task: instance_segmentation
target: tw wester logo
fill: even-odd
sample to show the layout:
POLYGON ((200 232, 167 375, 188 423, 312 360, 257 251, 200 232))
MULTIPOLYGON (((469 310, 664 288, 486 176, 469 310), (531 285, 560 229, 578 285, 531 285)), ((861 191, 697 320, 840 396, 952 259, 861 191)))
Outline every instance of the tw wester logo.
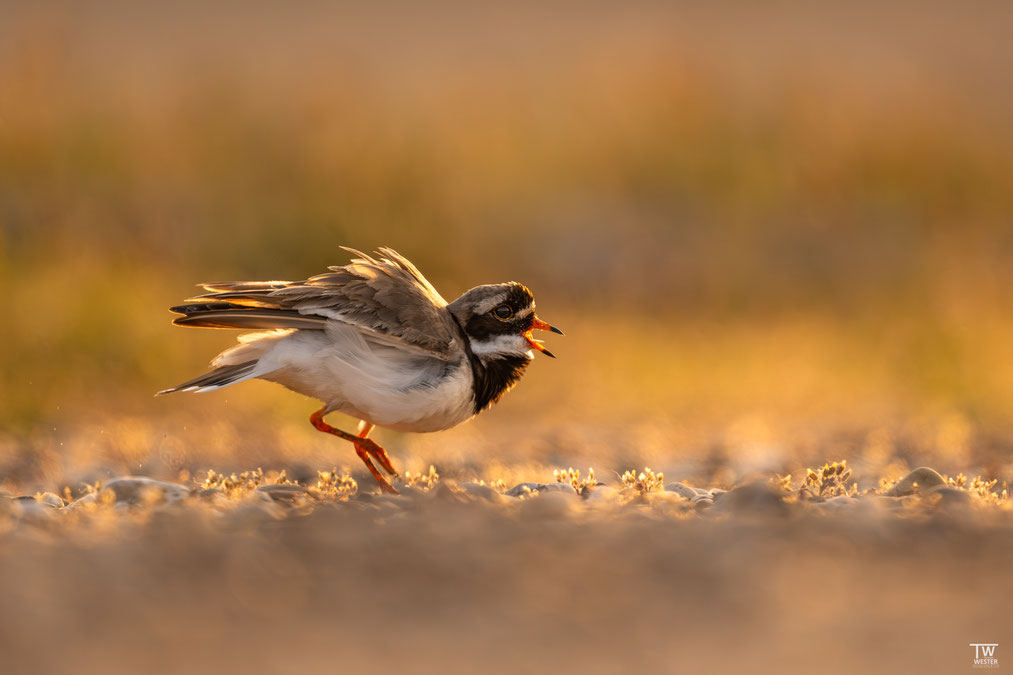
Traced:
POLYGON ((997 643, 971 643, 968 645, 975 648, 975 654, 972 662, 973 668, 998 668, 999 666, 996 654, 997 643))

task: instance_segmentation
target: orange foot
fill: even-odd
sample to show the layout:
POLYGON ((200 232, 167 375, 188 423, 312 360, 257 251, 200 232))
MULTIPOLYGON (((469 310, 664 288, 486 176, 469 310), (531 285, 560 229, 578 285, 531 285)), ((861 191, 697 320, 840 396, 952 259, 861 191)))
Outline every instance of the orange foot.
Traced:
POLYGON ((354 435, 340 430, 326 423, 323 418, 326 409, 322 408, 310 415, 310 420, 314 427, 320 431, 331 434, 352 442, 358 455, 383 491, 393 494, 400 494, 378 470, 371 459, 372 456, 387 472, 396 477, 398 475, 384 449, 366 436, 372 430, 373 425, 365 423, 361 424, 359 435, 354 435))

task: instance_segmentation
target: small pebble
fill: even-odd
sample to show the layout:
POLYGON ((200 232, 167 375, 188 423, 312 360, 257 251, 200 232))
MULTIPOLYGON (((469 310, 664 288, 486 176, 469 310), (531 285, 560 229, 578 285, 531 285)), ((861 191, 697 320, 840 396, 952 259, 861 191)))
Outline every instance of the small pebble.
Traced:
POLYGON ((19 497, 12 500, 14 507, 11 512, 15 519, 25 523, 41 525, 47 523, 52 520, 56 511, 52 506, 41 503, 31 496, 19 497))
POLYGON ((62 508, 65 504, 62 498, 55 494, 50 492, 46 492, 36 497, 36 501, 41 504, 55 508, 62 508))
POLYGON ((679 482, 673 482, 665 486, 666 491, 675 493, 687 499, 691 500, 697 497, 698 493, 697 489, 679 482))
POLYGON ((431 489, 429 493, 434 499, 445 502, 463 502, 467 501, 460 489, 448 482, 441 482, 431 489))
POLYGON ((573 510, 575 502, 570 496, 555 490, 554 492, 540 492, 536 498, 523 500, 519 505, 521 516, 539 519, 547 519, 563 517, 573 510))
POLYGON ((737 487, 723 495, 719 505, 722 511, 731 511, 742 514, 772 515, 786 513, 789 507, 784 503, 782 494, 763 482, 754 482, 737 487))
MULTIPOLYGON (((426 492, 419 488, 404 485, 402 486, 398 486, 397 488, 401 497, 410 502, 422 500, 428 496, 426 492)), ((377 497, 383 497, 388 493, 382 493, 377 497)))
POLYGON ((274 501, 283 505, 292 505, 304 501, 309 495, 307 488, 297 484, 269 484, 257 488, 256 491, 267 495, 274 501))
POLYGON ((921 493, 925 493, 935 487, 945 485, 945 481, 939 473, 928 467, 920 467, 915 469, 902 479, 892 488, 885 493, 888 496, 903 496, 913 494, 915 489, 917 483, 918 489, 921 493))
POLYGON ((518 497, 529 492, 561 492, 565 493, 567 492, 577 494, 572 485, 565 483, 550 483, 546 484, 526 482, 527 483, 521 483, 508 490, 505 494, 511 497, 518 497))
POLYGON ((191 490, 183 485, 161 481, 141 476, 131 476, 113 479, 103 485, 103 491, 110 489, 115 496, 116 503, 125 503, 133 505, 140 504, 149 499, 171 503, 179 502, 191 494, 191 490))

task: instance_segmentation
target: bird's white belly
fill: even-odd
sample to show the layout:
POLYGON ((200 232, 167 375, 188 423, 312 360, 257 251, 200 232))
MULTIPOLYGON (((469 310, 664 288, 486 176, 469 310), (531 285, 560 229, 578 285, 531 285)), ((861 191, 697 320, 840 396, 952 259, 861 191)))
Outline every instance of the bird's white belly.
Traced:
POLYGON ((425 386, 394 392, 346 391, 341 404, 335 409, 381 427, 408 432, 432 432, 451 428, 465 421, 474 415, 474 403, 470 369, 461 363, 434 387, 425 386))
POLYGON ((403 350, 387 344, 376 344, 354 328, 339 325, 325 331, 299 331, 284 339, 260 361, 267 371, 261 377, 323 401, 329 411, 339 411, 378 426, 400 431, 430 432, 451 428, 474 416, 474 398, 471 370, 466 359, 453 363, 403 350))

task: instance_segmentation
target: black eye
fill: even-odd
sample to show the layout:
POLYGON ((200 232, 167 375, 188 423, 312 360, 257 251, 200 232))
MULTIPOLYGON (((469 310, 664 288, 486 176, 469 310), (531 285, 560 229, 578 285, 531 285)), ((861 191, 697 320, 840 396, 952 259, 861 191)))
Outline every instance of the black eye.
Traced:
POLYGON ((508 305, 504 304, 499 306, 492 310, 492 313, 498 318, 502 320, 509 319, 513 314, 513 309, 508 305))

